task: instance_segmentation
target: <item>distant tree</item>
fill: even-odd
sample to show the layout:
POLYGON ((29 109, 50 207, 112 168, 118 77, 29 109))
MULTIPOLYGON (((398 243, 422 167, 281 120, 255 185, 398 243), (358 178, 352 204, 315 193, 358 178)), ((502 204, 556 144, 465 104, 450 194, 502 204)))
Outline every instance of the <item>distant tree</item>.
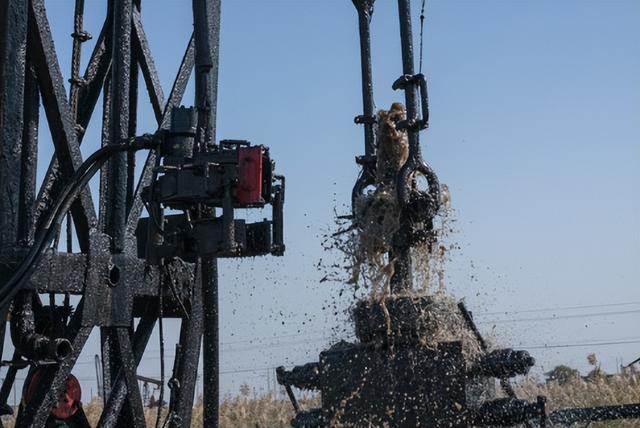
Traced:
POLYGON ((561 385, 568 383, 572 379, 576 379, 580 377, 579 371, 565 365, 557 366, 549 372, 546 373, 547 381, 557 381, 561 385))

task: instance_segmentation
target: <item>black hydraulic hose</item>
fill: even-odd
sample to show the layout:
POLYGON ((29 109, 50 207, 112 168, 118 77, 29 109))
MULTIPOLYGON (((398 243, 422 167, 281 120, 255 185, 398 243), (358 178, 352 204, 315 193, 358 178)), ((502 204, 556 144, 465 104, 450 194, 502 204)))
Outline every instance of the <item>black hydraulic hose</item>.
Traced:
POLYGON ((60 361, 66 358, 72 351, 72 345, 67 339, 58 337, 52 338, 42 333, 37 331, 36 327, 34 301, 34 293, 26 290, 18 294, 14 300, 10 325, 10 330, 13 344, 20 354, 32 360, 40 360, 49 358, 60 361))
POLYGON ((116 153, 126 151, 135 151, 145 149, 154 149, 158 144, 151 135, 138 138, 125 144, 107 145, 96 151, 83 162, 73 175, 61 193, 46 219, 36 231, 34 244, 9 280, 0 287, 0 307, 6 307, 15 296, 24 286, 26 282, 33 272, 55 236, 56 229, 80 192, 88 183, 91 178, 97 173, 110 156, 116 153))

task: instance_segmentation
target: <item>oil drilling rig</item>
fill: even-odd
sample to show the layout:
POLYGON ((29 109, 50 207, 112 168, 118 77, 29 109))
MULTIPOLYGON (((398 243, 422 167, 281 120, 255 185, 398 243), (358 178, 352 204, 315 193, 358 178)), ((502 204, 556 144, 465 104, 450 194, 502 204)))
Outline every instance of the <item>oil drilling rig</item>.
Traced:
MULTIPOLYGON (((423 74, 414 70, 414 42, 410 0, 398 0, 402 62, 402 75, 391 85, 393 90, 404 91, 404 106, 395 103, 392 109, 399 113, 392 125, 394 132, 402 133, 405 140, 396 140, 396 151, 400 151, 400 144, 408 144, 408 152, 399 159, 390 181, 383 178, 389 171, 381 173, 383 151, 380 128, 387 126, 375 112, 372 73, 370 24, 373 16, 375 0, 352 0, 358 15, 361 61, 363 113, 355 118, 355 123, 364 126, 364 155, 355 159, 361 170, 352 193, 352 229, 366 229, 371 221, 380 222, 395 205, 398 226, 384 251, 391 273, 388 295, 376 300, 364 299, 356 303, 352 311, 357 342, 339 342, 320 354, 319 360, 287 370, 283 366, 277 369, 278 382, 285 387, 296 413, 291 425, 295 427, 372 426, 465 428, 470 427, 570 425, 574 423, 640 417, 640 404, 556 410, 548 413, 545 396, 531 402, 517 398, 509 379, 528 373, 535 361, 528 352, 509 349, 490 349, 475 324, 471 313, 462 302, 447 309, 460 320, 479 349, 474 358, 467 358, 462 340, 442 340, 425 346, 423 338, 428 335, 429 324, 434 322, 434 297, 416 290, 412 264, 412 247, 435 244, 438 238, 434 228, 434 220, 440 209, 440 186, 436 174, 423 159, 420 146, 420 132, 427 129, 429 121, 427 81, 423 74), (312 409, 301 409, 292 387, 319 392, 322 407, 312 409), (376 215, 367 215, 361 207, 371 210, 375 204, 365 202, 391 183, 392 202, 378 205, 376 215), (418 184, 420 176, 427 185, 422 190, 418 184), (497 398, 497 383, 502 391, 501 398, 497 398)), ((421 17, 421 39, 424 20, 424 2, 421 17)), ((422 58, 422 39, 419 52, 422 58)))
MULTIPOLYGON (((0 9, 0 316, 8 322, 14 355, 2 357, 6 372, 0 391, 0 414, 15 413, 17 427, 88 426, 80 405, 79 384, 71 372, 92 331, 99 329, 101 344, 101 395, 104 404, 98 427, 144 427, 146 422, 136 372, 154 329, 166 318, 180 319, 180 335, 171 372, 165 379, 163 363, 160 382, 170 387, 168 415, 161 426, 190 427, 199 359, 202 352, 204 427, 218 427, 218 258, 284 254, 283 229, 284 177, 276 174, 268 147, 241 140, 215 140, 221 0, 192 0, 194 28, 169 94, 164 95, 141 18, 141 0, 105 0, 106 17, 84 72, 80 70, 82 45, 93 37, 83 28, 84 0, 75 0, 69 95, 65 90, 62 68, 53 41, 44 0, 2 0, 0 9), (101 148, 83 160, 80 149, 100 96, 103 103, 101 148), (138 83, 141 76, 158 126, 144 133, 138 131, 138 83), (48 129, 55 151, 41 182, 35 183, 41 129, 48 129), (12 410, 6 403, 19 370, 28 371, 21 406, 12 410), (271 218, 251 224, 234 216, 237 208, 263 208, 271 205, 271 218), (195 105, 186 108, 180 104, 192 74, 195 81, 195 105), (135 152, 148 153, 140 174, 136 174, 135 152), (88 184, 100 172, 98 190, 88 184)), ((415 70, 410 0, 398 0, 402 47, 402 76, 393 83, 393 89, 404 91, 406 111, 394 127, 407 136, 408 154, 393 178, 400 227, 394 235, 387 256, 393 263, 392 298, 382 302, 359 302, 354 311, 358 342, 337 344, 321 354, 318 362, 277 372, 279 382, 285 386, 296 411, 294 427, 348 426, 445 427, 539 425, 640 416, 640 404, 546 412, 544 396, 531 403, 517 398, 507 379, 527 372, 534 362, 529 353, 509 349, 489 350, 463 303, 453 309, 480 347, 480 354, 470 365, 460 342, 448 340, 427 348, 419 343, 430 296, 406 296, 413 287, 411 247, 434 240, 433 223, 440 204, 438 177, 422 158, 419 137, 428 124, 429 113, 426 78, 415 70), (291 387, 320 390, 323 405, 319 409, 301 410, 291 387), (496 377, 507 398, 494 398, 496 377), (469 392, 480 385, 485 399, 481 401, 469 392), (422 190, 415 184, 417 175, 426 178, 427 188, 422 190)), ((353 190, 353 203, 379 184, 375 110, 373 99, 370 29, 375 0, 352 0, 358 12, 362 66, 363 112, 355 121, 364 126, 365 155, 356 158, 362 172, 353 190)))
POLYGON ((100 329, 104 407, 98 427, 146 427, 136 371, 156 325, 162 330, 162 318, 176 318, 182 323, 171 374, 161 380, 170 387, 169 414, 164 423, 170 427, 190 426, 201 350, 204 385, 204 426, 218 426, 218 258, 283 254, 284 177, 276 175, 268 147, 241 140, 215 141, 220 21, 220 0, 193 0, 193 29, 170 93, 164 95, 141 18, 141 0, 105 0, 106 17, 83 74, 80 69, 82 45, 93 37, 83 27, 84 0, 75 0, 70 92, 68 96, 43 0, 5 0, 0 5, 0 258, 1 262, 0 315, 8 321, 15 352, 4 360, 7 370, 0 392, 0 410, 5 414, 16 412, 17 427, 42 427, 62 421, 88 427, 80 406, 77 380, 70 374, 93 329, 100 329), (79 149, 100 95, 103 103, 101 148, 84 160, 79 149), (137 127, 139 76, 143 78, 158 126, 142 134, 137 127), (42 183, 35 183, 40 129, 48 129, 55 149, 42 183), (17 374, 22 368, 28 371, 21 407, 14 410, 5 404, 17 374), (237 208, 262 208, 271 205, 272 218, 251 224, 234 216, 237 208), (180 104, 192 74, 195 82, 195 106, 185 107, 180 104), (136 174, 135 152, 148 153, 140 174, 136 174), (87 184, 100 171, 98 191, 87 184), (42 105, 46 117, 38 116, 42 105))

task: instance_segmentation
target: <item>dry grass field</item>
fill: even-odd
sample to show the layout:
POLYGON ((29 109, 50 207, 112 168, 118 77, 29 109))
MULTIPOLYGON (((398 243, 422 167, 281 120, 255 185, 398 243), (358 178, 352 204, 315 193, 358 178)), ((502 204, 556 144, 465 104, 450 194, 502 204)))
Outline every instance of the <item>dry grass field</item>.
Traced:
MULTIPOLYGON (((519 397, 534 400, 537 395, 547 396, 550 410, 569 407, 582 407, 613 404, 640 402, 640 369, 626 369, 620 374, 608 375, 595 366, 590 374, 582 378, 575 372, 562 379, 542 383, 532 378, 524 378, 516 386, 519 397)), ((293 416, 292 406, 288 401, 276 398, 271 395, 255 396, 241 395, 225 398, 221 404, 220 411, 220 428, 283 428, 290 427, 289 421, 293 416)), ((623 428, 640 427, 640 420, 593 423, 588 428, 623 428)), ((97 425, 102 403, 96 399, 83 405, 92 426, 97 425)), ((195 408, 192 427, 202 427, 202 407, 199 402, 195 408)), ((155 422, 157 409, 147 409, 147 427, 155 427, 155 422)), ((303 399, 300 404, 305 408, 318 406, 318 399, 303 399)), ((2 420, 8 428, 13 427, 12 421, 8 418, 2 420)), ((166 414, 163 414, 160 425, 164 422, 166 414)), ((585 425, 574 425, 579 428, 585 425)))
MULTIPOLYGON (((289 401, 274 398, 271 394, 254 397, 240 395, 235 397, 229 397, 223 400, 220 407, 220 428, 290 428, 290 421, 294 415, 293 408, 289 401)), ((101 405, 100 401, 95 400, 85 405, 87 415, 92 426, 96 426, 100 413, 101 405)), ((194 409, 192 427, 203 427, 203 408, 199 401, 194 409)), ((146 413, 147 427, 154 428, 158 409, 148 409, 146 413)), ((309 399, 302 399, 301 405, 307 407, 317 406, 317 402, 309 399)), ((166 417, 166 411, 161 416, 161 427, 166 417)))
MULTIPOLYGON (((220 406, 220 428, 290 428, 290 421, 294 414, 292 407, 289 401, 277 399, 270 395, 265 395, 257 397, 240 396, 225 398, 220 406)), ((91 426, 96 426, 99 419, 103 403, 97 398, 83 405, 86 414, 91 426)), ((192 427, 203 427, 203 411, 202 406, 199 401, 194 409, 192 427)), ((156 424, 157 408, 146 410, 147 428, 155 428, 156 424)), ((300 402, 302 406, 317 407, 317 401, 303 398, 300 402)), ((4 428, 14 428, 12 417, 3 417, 4 428)), ((159 424, 162 427, 167 415, 164 410, 159 424)))
MULTIPOLYGON (((640 403, 640 370, 632 368, 626 369, 620 374, 608 375, 596 367, 586 377, 572 376, 561 381, 555 380, 542 384, 532 379, 526 379, 518 384, 518 389, 519 396, 534 400, 537 395, 545 395, 548 399, 549 410, 571 407, 584 407, 619 404, 640 403)), ((626 421, 617 421, 594 423, 590 424, 588 428, 623 428, 640 427, 640 420, 630 420, 626 421)), ((573 426, 580 427, 587 424, 573 426)))

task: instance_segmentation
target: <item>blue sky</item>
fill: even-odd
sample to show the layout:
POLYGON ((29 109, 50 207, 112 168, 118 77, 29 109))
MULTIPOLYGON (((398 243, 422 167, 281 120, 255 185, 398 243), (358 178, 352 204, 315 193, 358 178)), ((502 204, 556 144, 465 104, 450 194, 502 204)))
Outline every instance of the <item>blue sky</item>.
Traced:
MULTIPOLYGON (((456 216, 454 241, 461 246, 447 266, 447 285, 452 292, 464 299, 481 320, 561 317, 553 321, 535 320, 481 325, 503 345, 575 344, 602 341, 640 340, 635 327, 640 319, 639 265, 640 253, 640 52, 639 35, 640 3, 632 0, 498 1, 428 0, 427 4, 423 69, 430 85, 431 127, 422 137, 424 156, 451 190, 456 216), (586 305, 596 307, 522 313, 517 311, 586 305)), ((351 302, 342 285, 319 283, 324 273, 315 268, 320 259, 333 257, 322 250, 321 238, 332 226, 334 214, 348 211, 349 193, 358 172, 353 158, 363 152, 362 130, 352 122, 361 109, 357 17, 350 0, 227 0, 223 2, 218 138, 240 138, 270 146, 279 171, 287 175, 286 229, 287 251, 286 257, 221 262, 221 324, 223 391, 233 393, 243 381, 265 389, 268 367, 314 360, 332 337, 348 336, 349 328, 344 311, 351 302)), ((190 0, 156 0, 143 3, 143 20, 164 88, 168 93, 191 30, 190 0)), ((377 108, 384 108, 403 97, 390 86, 401 73, 398 21, 395 1, 378 0, 372 24, 374 85, 377 108)), ((640 343, 531 350, 545 370, 560 362, 586 369, 586 353, 596 352, 607 370, 615 370, 616 357, 628 361, 640 355, 640 343)), ((72 25, 72 1, 46 1, 63 70, 68 75, 72 25)), ((104 14, 103 1, 87 0, 85 27, 97 36, 104 14)), ((149 354, 139 369, 142 374, 158 376, 157 339, 152 339, 149 354)), ((99 145, 98 108, 82 149, 86 156, 99 145)), ((156 127, 149 107, 140 107, 139 132, 153 131, 156 127)), ((79 364, 77 371, 91 389, 92 366, 79 364)), ((420 4, 413 0, 416 34, 420 4)), ((98 348, 87 350, 80 362, 89 361, 98 348)), ((85 64, 92 45, 88 42, 83 57, 85 64)))

